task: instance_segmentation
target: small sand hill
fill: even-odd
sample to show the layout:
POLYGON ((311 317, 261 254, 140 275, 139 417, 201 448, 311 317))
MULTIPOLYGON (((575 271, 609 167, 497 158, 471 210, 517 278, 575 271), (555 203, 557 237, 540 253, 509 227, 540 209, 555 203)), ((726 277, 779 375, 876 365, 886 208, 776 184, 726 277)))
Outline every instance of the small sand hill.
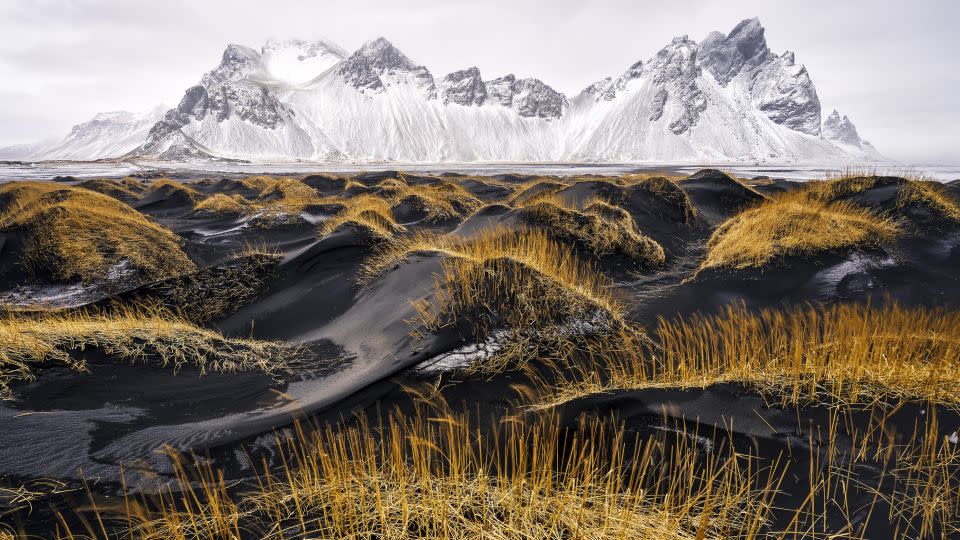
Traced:
POLYGON ((688 178, 681 181, 680 186, 706 221, 712 225, 716 225, 742 210, 755 205, 764 199, 763 195, 723 172, 715 169, 706 169, 698 172, 688 178))
POLYGON ((960 227, 960 207, 947 190, 938 184, 895 177, 851 176, 830 181, 812 182, 803 189, 774 196, 754 208, 745 211, 726 221, 715 231, 708 244, 708 255, 701 268, 758 268, 792 257, 802 257, 809 260, 825 254, 875 250, 910 250, 915 242, 908 242, 905 238, 927 236, 960 227))
POLYGON ((143 186, 135 181, 128 183, 107 179, 93 179, 80 182, 77 186, 109 196, 128 204, 139 200, 144 190, 143 186))
POLYGON ((233 218, 243 216, 250 210, 251 206, 250 202, 240 194, 229 195, 222 193, 215 193, 196 204, 194 209, 198 215, 205 216, 211 216, 227 218, 233 218))
POLYGON ((193 209, 196 203, 202 199, 202 195, 197 191, 184 183, 169 179, 158 179, 151 184, 144 195, 133 207, 142 212, 153 214, 175 214, 179 212, 186 212, 193 209))
POLYGON ((278 180, 274 177, 260 175, 239 179, 224 179, 217 182, 211 186, 213 192, 228 195, 239 195, 248 199, 256 198, 260 193, 276 184, 278 180))
POLYGON ((565 204, 584 209, 596 201, 603 202, 617 206, 628 212, 638 231, 651 238, 671 252, 681 250, 687 239, 702 227, 696 211, 687 196, 674 181, 664 177, 634 178, 626 177, 618 180, 598 179, 578 181, 555 192, 555 196, 565 204))
POLYGON ((707 256, 701 265, 701 270, 712 268, 760 268, 790 257, 812 258, 823 254, 878 248, 891 243, 898 230, 893 222, 848 202, 827 202, 811 196, 809 190, 775 196, 757 207, 744 211, 723 223, 709 239, 707 256))
MULTIPOLYGON (((44 182, 11 182, 0 187, 0 230, 8 236, 3 259, 17 265, 31 277, 44 281, 70 282, 74 281, 95 282, 113 278, 134 276, 140 280, 150 281, 192 270, 193 264, 180 248, 181 240, 170 231, 152 222, 128 206, 111 197, 85 189, 44 182)), ((11 265, 4 265, 3 271, 12 271, 11 265)))
POLYGON ((960 226, 960 205, 949 188, 935 182, 888 176, 848 176, 836 180, 810 183, 810 197, 826 202, 847 202, 903 223, 905 234, 920 233, 934 229, 952 229, 960 226))
POLYGON ((347 186, 348 182, 347 178, 324 174, 316 174, 303 178, 303 183, 309 186, 318 192, 322 196, 328 196, 341 193, 347 186))
POLYGON ((513 193, 513 187, 490 179, 470 178, 465 178, 458 181, 459 185, 467 191, 476 197, 485 200, 498 200, 505 199, 513 193))
POLYGON ((564 207, 561 201, 542 200, 520 209, 519 214, 521 221, 528 226, 538 228, 555 240, 571 243, 581 252, 617 265, 636 266, 646 269, 660 268, 665 262, 664 251, 660 244, 640 232, 629 213, 617 206, 599 201, 592 203, 581 211, 564 207))

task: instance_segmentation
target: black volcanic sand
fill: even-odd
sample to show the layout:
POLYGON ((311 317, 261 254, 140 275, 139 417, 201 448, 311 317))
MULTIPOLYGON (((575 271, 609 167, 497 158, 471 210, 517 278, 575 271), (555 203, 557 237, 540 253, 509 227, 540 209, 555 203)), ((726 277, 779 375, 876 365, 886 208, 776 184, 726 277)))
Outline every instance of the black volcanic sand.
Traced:
MULTIPOLYGON (((233 479, 250 475, 246 454, 269 456, 274 432, 288 427, 296 417, 319 423, 338 422, 360 411, 375 416, 396 407, 408 411, 413 407, 400 386, 448 378, 442 393, 454 407, 487 419, 512 414, 513 384, 524 382, 515 372, 482 379, 418 371, 435 357, 469 344, 454 329, 414 339, 409 321, 416 315, 410 301, 430 296, 441 257, 420 253, 361 287, 356 282, 358 270, 379 243, 364 231, 347 227, 320 239, 314 226, 335 213, 336 208, 307 208, 304 219, 283 227, 257 228, 244 218, 204 215, 193 210, 196 199, 183 190, 160 188, 130 205, 183 237, 185 252, 202 268, 195 275, 139 286, 92 303, 155 301, 174 308, 229 291, 240 266, 256 278, 251 286, 230 297, 229 310, 199 322, 231 336, 305 343, 305 351, 290 375, 275 378, 259 373, 201 374, 191 367, 175 373, 147 362, 117 362, 93 347, 83 352, 91 372, 78 373, 62 368, 41 368, 36 381, 14 386, 14 399, 0 403, 0 487, 40 478, 62 479, 74 486, 80 477, 96 477, 95 492, 105 496, 117 493, 121 465, 131 490, 148 490, 171 478, 164 445, 210 458, 233 479), (253 261, 235 257, 249 245, 265 246, 277 255, 253 261)), ((960 307, 960 234, 955 230, 927 226, 920 216, 905 216, 911 230, 892 249, 833 253, 810 259, 785 259, 762 269, 696 271, 711 232, 724 220, 774 194, 799 188, 797 182, 763 179, 738 182, 715 170, 705 170, 675 184, 669 193, 654 193, 642 185, 623 187, 591 177, 577 183, 544 177, 526 196, 553 191, 569 203, 603 199, 627 209, 642 233, 658 241, 668 254, 665 268, 655 272, 630 271, 628 264, 610 271, 632 321, 652 324, 658 317, 715 312, 735 301, 752 308, 794 304, 893 298, 904 304, 960 307)), ((581 398, 552 411, 574 430, 583 416, 619 423, 638 436, 661 435, 682 425, 699 431, 710 448, 730 447, 770 458, 787 452, 793 468, 778 504, 792 508, 801 505, 811 457, 826 450, 810 447, 810 430, 821 432, 828 416, 826 408, 779 409, 757 394, 731 384, 706 389, 625 392, 581 398)), ((540 177, 506 174, 491 178, 443 175, 490 205, 467 218, 439 223, 416 222, 417 215, 407 215, 409 229, 425 228, 469 238, 487 227, 520 227, 518 212, 506 203, 514 187, 540 177)), ((203 197, 215 193, 257 195, 232 177, 189 182, 203 197)), ((0 231, 0 284, 27 286, 17 264, 1 256, 12 239, 0 231)), ((341 193, 348 183, 346 177, 322 174, 303 178, 321 197, 341 193)), ((908 405, 886 420, 898 433, 911 434, 923 410, 908 405)), ((351 189, 363 191, 400 174, 388 171, 353 175, 351 189)), ((894 189, 889 183, 859 196, 861 205, 890 206, 894 189)), ((43 532, 51 513, 40 509, 30 516, 3 517, 43 532)), ((938 411, 946 434, 960 426, 956 413, 938 411)), ((403 175, 409 184, 437 182, 435 177, 403 175)), ((851 423, 865 422, 869 411, 851 412, 851 423)), ((868 529, 866 538, 884 538, 890 531, 868 529)), ((36 507, 66 504, 62 498, 50 497, 36 507)), ((857 472, 867 481, 877 471, 865 465, 857 472)), ((839 517, 830 514, 827 527, 841 527, 839 517)), ((869 496, 865 490, 852 496, 861 503, 869 496)), ((850 445, 840 438, 840 453, 850 445)))

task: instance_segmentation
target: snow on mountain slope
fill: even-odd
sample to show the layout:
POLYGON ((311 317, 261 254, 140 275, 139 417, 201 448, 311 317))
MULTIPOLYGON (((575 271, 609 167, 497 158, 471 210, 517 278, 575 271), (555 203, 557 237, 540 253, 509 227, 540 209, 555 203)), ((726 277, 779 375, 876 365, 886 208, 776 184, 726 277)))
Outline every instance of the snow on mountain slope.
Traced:
POLYGON ((270 40, 262 47, 261 54, 267 71, 278 80, 293 85, 306 83, 334 66, 347 56, 346 52, 337 45, 327 41, 288 40, 284 41, 270 40))
MULTIPOLYGON (((777 70, 786 70, 786 78, 796 73, 792 60, 758 53, 743 61, 741 49, 731 48, 741 59, 716 69, 717 76, 704 76, 702 64, 697 59, 698 45, 685 37, 679 37, 648 61, 636 63, 617 79, 610 78, 590 86, 575 98, 567 119, 568 145, 564 154, 573 160, 634 161, 649 156, 666 161, 783 161, 836 160, 849 158, 848 152, 819 137, 819 119, 814 135, 805 117, 810 114, 808 107, 794 107, 793 86, 788 84, 788 92, 780 95, 781 107, 757 107, 758 101, 769 104, 778 103, 773 99, 763 99, 770 94, 765 87, 758 99, 758 87, 768 85, 767 81, 757 82, 757 77, 776 77, 777 70)), ((800 98, 807 104, 810 99, 805 95, 800 98)), ((819 118, 818 100, 815 114, 819 118)))
MULTIPOLYGON (((437 77, 382 37, 368 42, 350 55, 329 41, 269 41, 260 51, 230 44, 218 65, 186 92, 177 107, 166 112, 133 149, 128 139, 115 146, 132 149, 122 156, 129 159, 182 160, 221 158, 272 162, 295 161, 385 161, 422 162, 463 161, 617 161, 732 162, 862 161, 881 158, 872 147, 858 139, 853 142, 839 117, 821 125, 821 104, 810 76, 790 51, 778 56, 769 49, 759 20, 748 18, 727 34, 713 32, 699 43, 681 35, 649 59, 636 62, 621 74, 595 82, 571 100, 538 79, 509 75, 485 80, 476 66, 437 77)), ((111 145, 116 136, 105 132, 100 147, 111 145)), ((69 155, 79 156, 82 144, 69 155)))
POLYGON ((68 134, 61 139, 0 149, 0 159, 35 160, 91 160, 114 157, 127 153, 141 144, 152 127, 163 117, 166 106, 160 105, 150 110, 140 113, 117 111, 100 113, 90 120, 74 126, 68 134))
POLYGON ((824 120, 822 128, 822 134, 824 138, 851 153, 863 153, 876 159, 882 159, 882 157, 872 145, 872 144, 860 137, 856 127, 845 114, 842 118, 835 108, 830 115, 824 120))

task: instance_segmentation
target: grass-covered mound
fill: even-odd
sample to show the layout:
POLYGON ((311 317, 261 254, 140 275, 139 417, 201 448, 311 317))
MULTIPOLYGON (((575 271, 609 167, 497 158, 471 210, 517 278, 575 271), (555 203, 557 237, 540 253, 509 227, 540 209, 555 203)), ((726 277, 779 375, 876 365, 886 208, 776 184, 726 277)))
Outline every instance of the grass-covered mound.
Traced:
POLYGON ((480 201, 457 184, 446 181, 440 181, 436 183, 408 184, 402 180, 395 181, 390 185, 381 185, 383 195, 392 203, 391 210, 395 218, 403 222, 425 220, 433 222, 461 218, 480 206, 480 201))
POLYGON ((433 294, 415 303, 419 318, 411 322, 416 330, 438 332, 454 329, 466 339, 481 341, 493 337, 499 341, 500 351, 496 363, 483 360, 470 368, 480 371, 497 371, 526 364, 537 356, 530 351, 543 347, 552 348, 572 335, 606 331, 623 325, 623 310, 611 293, 612 285, 606 277, 578 257, 572 247, 554 241, 541 231, 534 229, 508 230, 491 228, 465 239, 457 236, 420 233, 391 242, 365 261, 360 282, 367 282, 415 254, 434 254, 442 257, 442 270, 436 275, 433 294))
POLYGON ((713 169, 705 169, 698 172, 685 179, 680 180, 678 184, 691 200, 693 204, 713 225, 732 216, 744 209, 757 205, 763 200, 764 196, 738 179, 721 171, 713 169))
POLYGON ((369 232, 374 238, 390 239, 405 229, 397 223, 393 216, 391 207, 389 202, 380 197, 372 195, 360 195, 338 201, 343 205, 340 211, 324 221, 318 226, 318 235, 322 237, 345 228, 354 228, 369 232))
POLYGON ((521 219, 529 226, 542 229, 546 234, 559 241, 574 243, 580 249, 598 258, 614 256, 624 257, 641 266, 650 269, 662 266, 665 260, 664 250, 657 242, 639 232, 629 213, 619 207, 599 201, 592 203, 581 211, 565 208, 559 200, 539 199, 535 203, 524 207, 520 211, 521 219))
POLYGON ((33 277, 67 282, 74 281, 94 282, 105 280, 120 267, 125 274, 133 274, 142 280, 156 280, 192 270, 195 266, 180 248, 181 240, 175 234, 151 221, 133 209, 111 197, 84 189, 43 182, 12 182, 0 186, 0 230, 15 237, 20 247, 21 264, 33 277))
POLYGON ((144 190, 143 186, 135 181, 128 182, 118 181, 107 179, 91 179, 79 183, 78 186, 93 191, 110 196, 123 202, 128 203, 138 200, 144 190))
POLYGON ((125 307, 99 311, 77 310, 30 315, 24 314, 0 314, 0 398, 11 397, 10 384, 17 381, 33 380, 36 367, 55 364, 64 365, 79 371, 87 370, 82 351, 96 349, 108 357, 130 362, 149 361, 170 367, 175 371, 186 365, 194 365, 205 371, 214 370, 228 372, 257 369, 267 372, 282 370, 291 350, 288 346, 277 343, 227 338, 216 332, 199 327, 165 310, 125 307))
POLYGON ((253 225, 258 227, 267 228, 279 225, 301 223, 301 213, 310 206, 321 204, 322 200, 315 190, 299 180, 284 178, 276 181, 261 191, 259 195, 251 204, 254 218, 253 225))
POLYGON ((241 195, 237 194, 232 195, 228 195, 221 193, 216 193, 197 203, 194 208, 199 214, 221 217, 238 217, 244 215, 250 210, 251 206, 250 202, 241 195))
POLYGON ((850 175, 827 181, 812 182, 809 187, 808 197, 826 202, 847 202, 870 209, 876 213, 896 220, 907 221, 918 227, 939 227, 952 228, 960 226, 960 203, 948 188, 937 182, 888 176, 866 176, 850 175))
POLYGON ((301 213, 313 206, 322 204, 324 201, 313 188, 299 180, 288 178, 277 178, 266 176, 255 176, 237 180, 230 180, 226 190, 212 194, 196 203, 194 209, 198 214, 218 216, 226 218, 237 217, 249 217, 251 226, 261 228, 270 228, 278 226, 303 223, 301 213))
POLYGON ((709 239, 706 258, 699 269, 762 267, 790 256, 815 256, 827 253, 879 247, 892 241, 899 229, 891 220, 850 202, 828 202, 810 195, 808 190, 774 196, 756 207, 742 212, 722 224, 709 239))
POLYGON ((207 324, 233 313, 240 308, 255 300, 270 283, 275 267, 283 258, 282 253, 255 246, 248 246, 242 251, 232 255, 223 261, 192 272, 142 286, 102 301, 102 305, 108 307, 117 302, 132 304, 158 305, 170 310, 182 318, 196 324, 207 324))
POLYGON ((531 202, 535 199, 550 196, 562 189, 568 186, 568 184, 555 179, 533 179, 525 182, 515 187, 514 192, 506 202, 512 205, 520 205, 531 202))

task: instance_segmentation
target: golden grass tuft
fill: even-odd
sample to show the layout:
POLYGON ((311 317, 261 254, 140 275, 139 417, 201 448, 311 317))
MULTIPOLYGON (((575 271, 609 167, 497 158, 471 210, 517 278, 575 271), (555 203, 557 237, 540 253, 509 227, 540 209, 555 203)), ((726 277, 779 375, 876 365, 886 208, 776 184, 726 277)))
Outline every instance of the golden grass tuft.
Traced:
POLYGON ((464 337, 481 341, 495 335, 500 349, 495 362, 482 359, 468 368, 472 371, 493 373, 520 366, 529 361, 532 349, 549 348, 570 335, 588 333, 622 325, 623 309, 611 294, 612 284, 602 275, 577 257, 572 247, 556 243, 540 230, 513 230, 491 229, 468 239, 420 232, 387 245, 365 261, 360 278, 361 283, 370 281, 383 271, 418 253, 435 253, 442 257, 442 270, 435 276, 433 294, 414 303, 418 316, 412 323, 415 336, 425 331, 437 332, 450 327, 466 333, 464 337))
POLYGON ((44 313, 36 315, 16 314, 0 314, 0 398, 11 398, 10 383, 34 379, 33 368, 46 364, 62 364, 78 371, 87 370, 82 352, 95 347, 109 357, 130 362, 153 361, 177 371, 186 365, 196 365, 202 372, 213 371, 231 372, 258 369, 269 373, 285 370, 285 361, 295 349, 280 343, 228 338, 216 332, 199 327, 165 310, 148 307, 117 306, 104 310, 76 310, 44 313))
POLYGON ((805 192, 792 192, 771 197, 755 208, 744 211, 725 222, 714 232, 707 244, 708 253, 699 270, 724 267, 740 269, 763 266, 782 258, 792 256, 809 256, 848 249, 876 247, 891 241, 899 231, 896 225, 890 220, 847 202, 826 202, 810 196, 805 192))
POLYGON ((344 226, 351 225, 357 226, 368 230, 376 236, 384 238, 392 238, 405 229, 394 221, 390 203, 382 198, 374 195, 365 194, 346 199, 340 199, 336 201, 344 205, 341 211, 321 223, 318 228, 318 235, 322 237, 328 235, 344 226))
POLYGON ((630 214, 621 208, 599 201, 591 203, 582 211, 566 208, 556 202, 540 198, 534 203, 525 205, 520 212, 520 216, 528 225, 539 228, 556 240, 572 242, 583 248, 595 257, 618 255, 626 257, 648 268, 661 267, 665 261, 664 249, 655 241, 639 232, 630 214))
POLYGON ((122 201, 136 201, 139 197, 142 189, 138 189, 139 185, 134 186, 125 183, 107 179, 91 179, 80 183, 76 186, 109 196, 122 201))
POLYGON ((146 193, 161 192, 168 195, 179 193, 183 194, 192 200, 198 200, 202 197, 198 191, 186 184, 169 178, 162 178, 154 181, 146 188, 146 193))
POLYGON ((825 307, 812 306, 782 310, 768 309, 753 313, 740 305, 729 306, 722 314, 708 316, 697 315, 675 320, 661 319, 651 333, 652 343, 647 347, 613 336, 580 344, 574 358, 563 359, 569 368, 560 379, 536 385, 544 403, 561 402, 582 395, 618 389, 634 389, 656 387, 706 387, 717 383, 738 382, 781 398, 785 403, 834 402, 865 405, 893 400, 916 400, 960 408, 960 312, 919 307, 906 309, 892 302, 878 307, 867 304, 842 304, 825 307))
POLYGON ((935 217, 956 224, 960 223, 960 204, 948 194, 941 183, 927 180, 917 176, 910 176, 905 178, 868 175, 849 174, 828 180, 811 182, 809 186, 810 197, 829 202, 841 200, 881 186, 882 183, 891 181, 900 182, 896 206, 884 210, 888 217, 897 218, 900 211, 912 207, 923 208, 935 217))
POLYGON ((685 436, 671 437, 668 451, 657 440, 640 441, 634 453, 623 452, 624 441, 635 441, 621 429, 594 425, 572 433, 562 431, 553 420, 534 425, 517 421, 495 426, 492 437, 480 436, 466 416, 445 413, 431 416, 422 412, 412 417, 392 417, 375 429, 362 419, 357 428, 304 430, 300 425, 291 436, 277 437, 276 446, 282 465, 277 472, 262 472, 253 490, 232 494, 220 474, 207 465, 174 459, 179 492, 166 488, 153 504, 125 497, 120 516, 98 515, 95 521, 126 524, 129 537, 141 540, 239 538, 247 531, 260 531, 257 538, 322 538, 449 539, 502 538, 540 540, 545 538, 707 540, 760 538, 779 482, 778 469, 736 453, 704 460, 685 436), (612 441, 610 449, 599 441, 612 441))
POLYGON ((514 193, 507 199, 506 203, 512 206, 519 206, 527 203, 531 203, 540 198, 553 196, 558 191, 568 186, 570 184, 554 179, 539 178, 527 181, 514 188, 514 193))
POLYGON ((239 194, 231 195, 216 193, 202 200, 194 206, 194 210, 207 214, 219 216, 228 216, 232 217, 244 215, 249 211, 251 207, 250 202, 239 194))
POLYGON ((256 217, 255 225, 261 227, 269 227, 297 220, 304 209, 310 205, 319 204, 324 202, 313 188, 296 179, 284 178, 268 184, 266 188, 262 190, 256 200, 252 202, 250 211, 247 213, 253 212, 256 217))
POLYGON ((194 265, 180 248, 181 240, 175 234, 151 221, 128 206, 108 196, 84 189, 43 182, 12 182, 0 186, 0 230, 18 233, 24 243, 24 267, 35 276, 49 276, 62 281, 79 280, 91 282, 107 278, 111 268, 125 262, 145 280, 155 280, 193 270, 194 265))

